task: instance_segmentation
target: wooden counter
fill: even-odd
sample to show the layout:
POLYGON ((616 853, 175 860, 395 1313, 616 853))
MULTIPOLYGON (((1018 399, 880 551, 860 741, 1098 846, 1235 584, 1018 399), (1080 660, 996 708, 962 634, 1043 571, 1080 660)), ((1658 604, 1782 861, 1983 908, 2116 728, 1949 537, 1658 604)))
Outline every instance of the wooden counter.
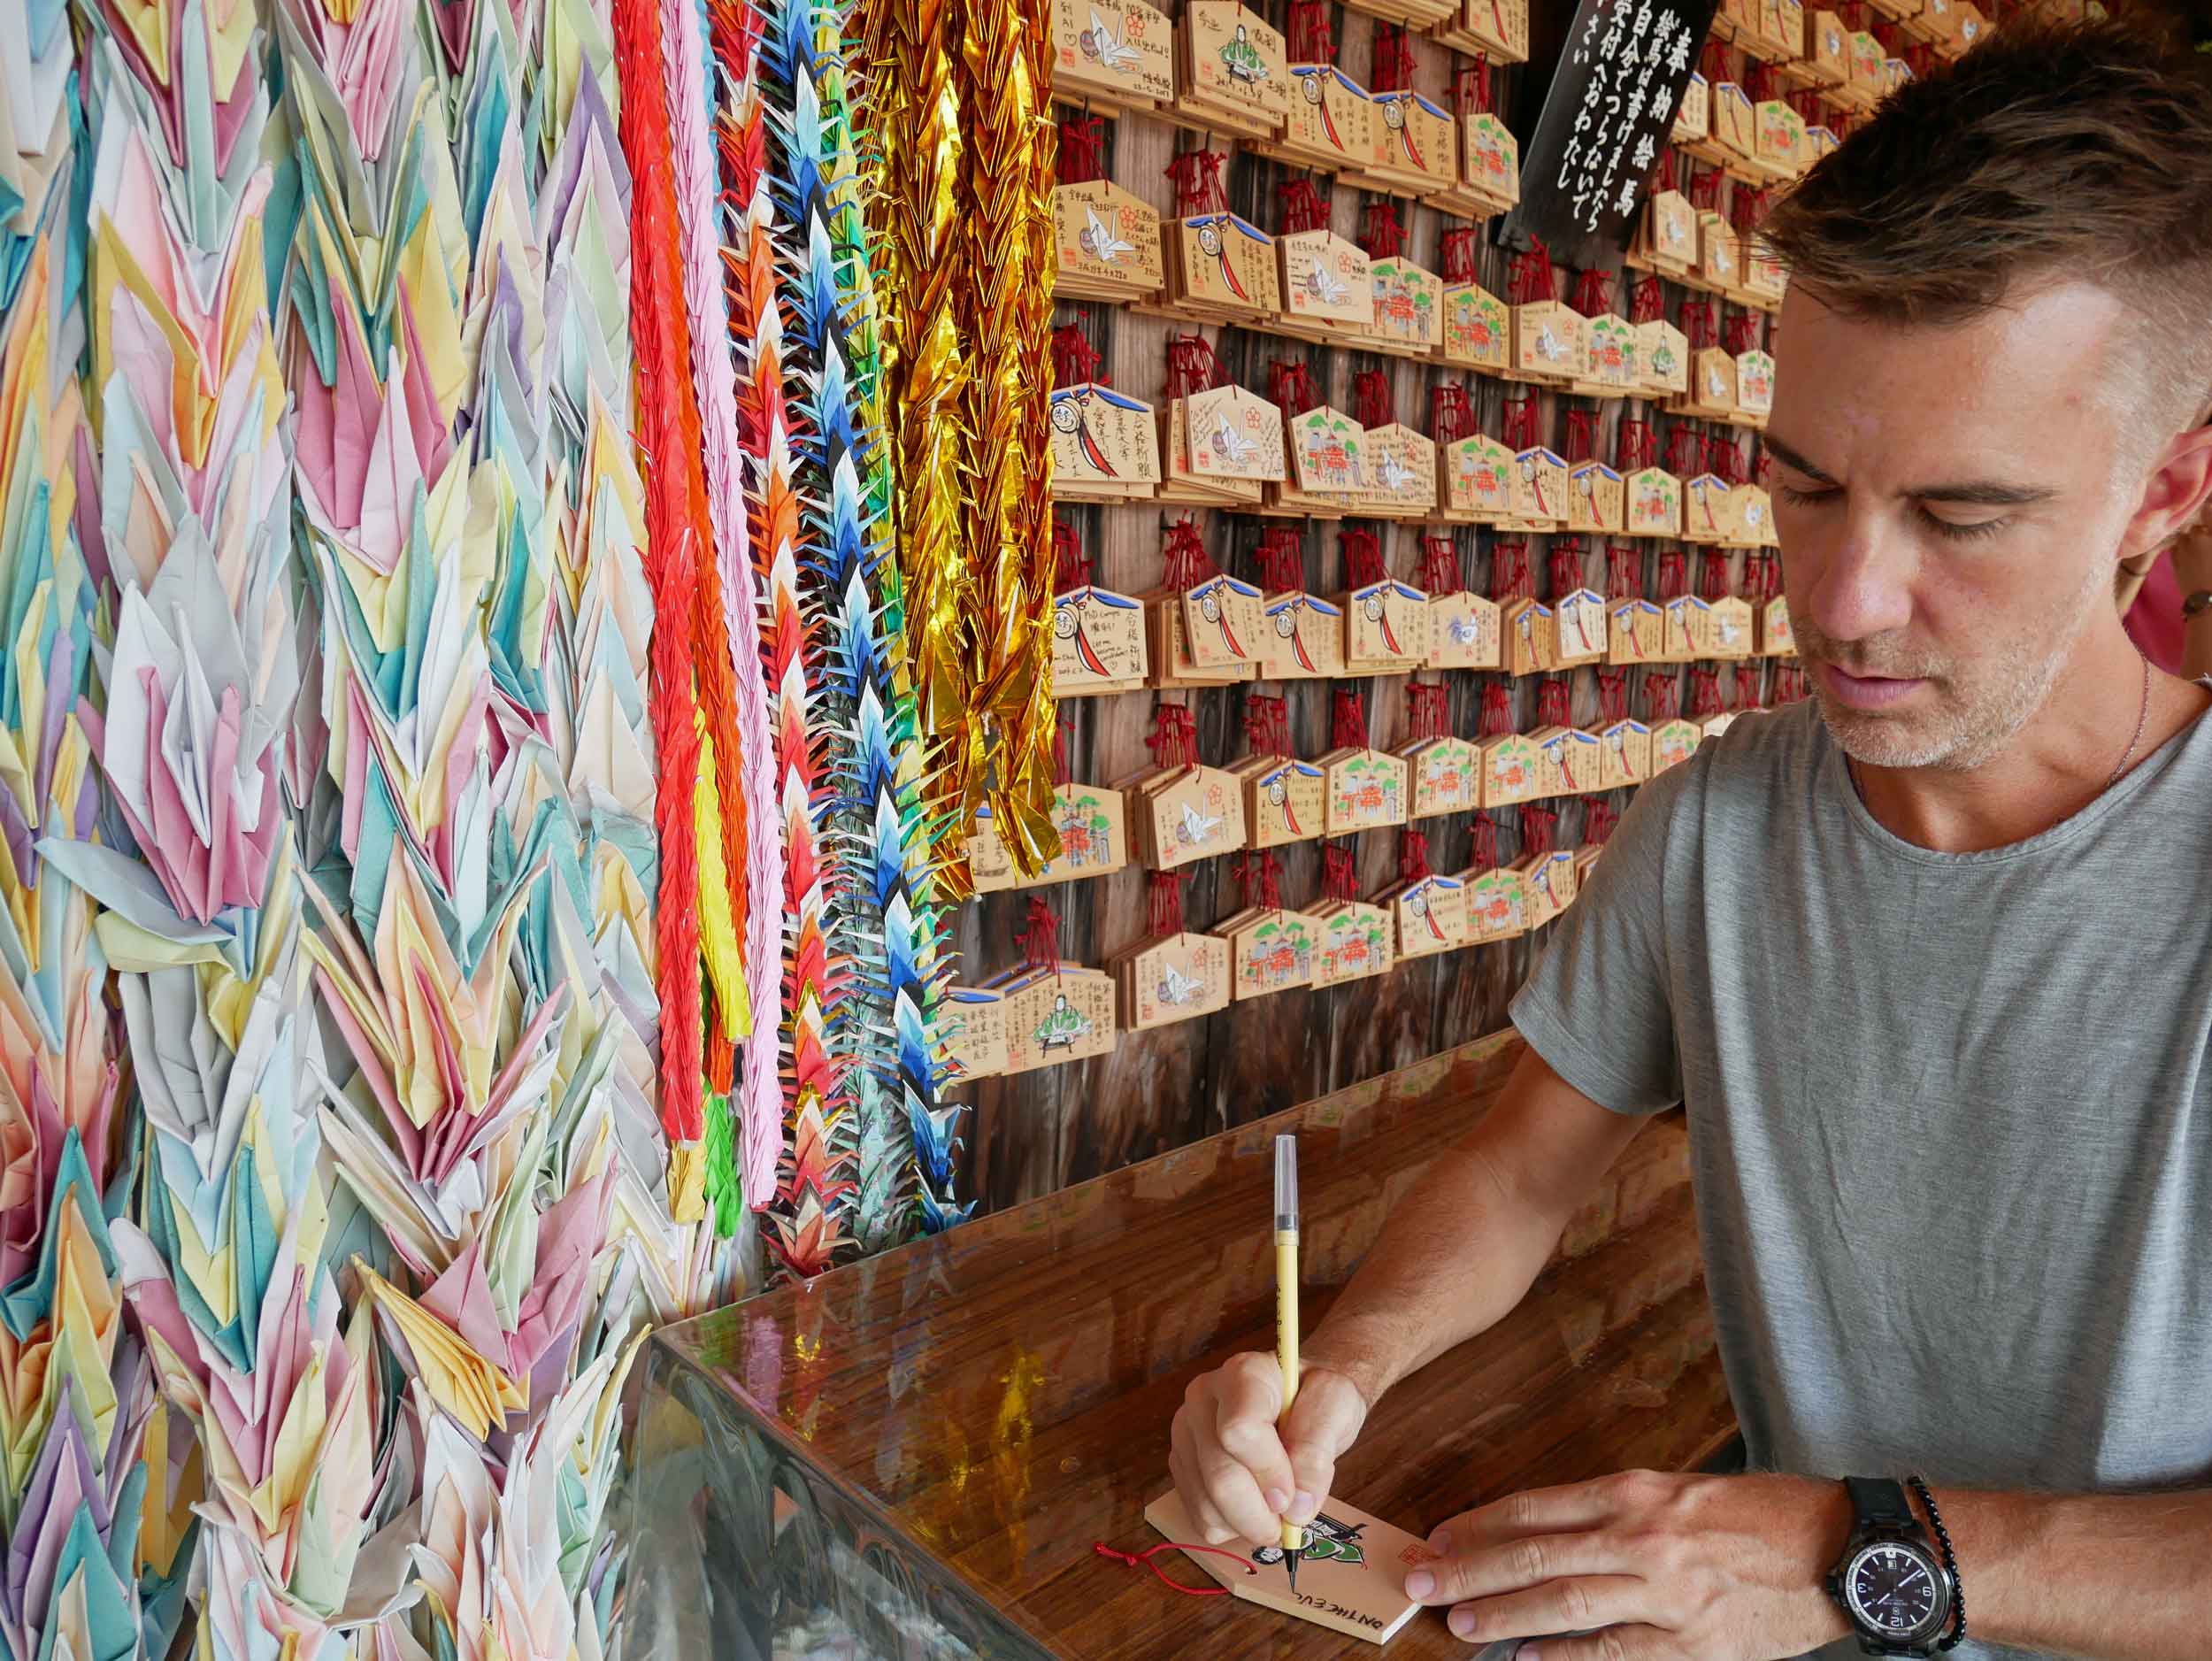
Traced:
MULTIPOLYGON (((1315 1657, 1375 1654, 1373 1647, 1228 1599, 1185 1597, 1092 1552, 1094 1541, 1137 1550, 1156 1542, 1140 1513, 1165 1488, 1169 1422, 1189 1379, 1240 1350, 1272 1348, 1271 1137, 1287 1129, 1301 1135, 1306 1321, 1310 1331, 1434 1149, 1479 1119, 1519 1052, 1509 1033, 1056 1196, 661 1333, 648 1356, 630 1517, 629 1659, 815 1656, 1315 1657)), ((1505 1322, 1408 1380, 1382 1402, 1338 1474, 1343 1497, 1418 1533, 1465 1507, 1517 1490, 1633 1466, 1695 1468, 1727 1443, 1735 1427, 1705 1302, 1679 1115, 1649 1126, 1569 1227, 1560 1255, 1505 1322)), ((1397 1657, 1466 1657, 1437 1613, 1423 1613, 1388 1648, 1397 1657)))

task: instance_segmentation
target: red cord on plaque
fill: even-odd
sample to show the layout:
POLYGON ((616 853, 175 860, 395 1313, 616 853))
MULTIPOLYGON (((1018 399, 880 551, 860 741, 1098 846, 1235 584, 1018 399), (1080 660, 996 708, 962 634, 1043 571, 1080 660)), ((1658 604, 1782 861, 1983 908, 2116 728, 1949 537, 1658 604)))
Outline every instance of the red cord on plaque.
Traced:
POLYGON ((1229 1596, 1229 1589, 1222 1587, 1193 1587, 1172 1580, 1152 1559, 1161 1551, 1202 1552, 1231 1557, 1242 1565, 1247 1574, 1256 1576, 1259 1570, 1242 1554, 1222 1548, 1166 1541, 1141 1553, 1128 1553, 1111 1548, 1101 1541, 1093 1542, 1095 1555, 1130 1566, 1148 1569, 1163 1584, 1178 1592, 1192 1596, 1229 1596))

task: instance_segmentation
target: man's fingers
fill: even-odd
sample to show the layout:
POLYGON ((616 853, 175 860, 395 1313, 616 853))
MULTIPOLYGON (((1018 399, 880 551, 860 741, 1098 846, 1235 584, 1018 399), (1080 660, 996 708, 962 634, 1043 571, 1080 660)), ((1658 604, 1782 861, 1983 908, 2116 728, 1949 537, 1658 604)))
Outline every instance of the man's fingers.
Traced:
POLYGON ((1494 1598, 1569 1577, 1639 1575, 1647 1567, 1616 1536, 1606 1533, 1569 1533, 1527 1535, 1504 1542, 1468 1544, 1469 1537, 1455 1530, 1451 1543, 1458 1549, 1416 1569, 1406 1577, 1406 1595, 1425 1603, 1442 1605, 1474 1599, 1494 1598))
POLYGON ((1171 1454, 1170 1471, 1201 1543, 1217 1546, 1225 1545, 1238 1537, 1235 1530, 1228 1526, 1209 1498, 1188 1458, 1179 1450, 1171 1454))
POLYGON ((1336 1460, 1353 1445, 1363 1424, 1366 1406, 1349 1382, 1338 1374, 1320 1373, 1302 1387, 1282 1426, 1282 1439, 1286 1445, 1293 1478, 1291 1521, 1308 1524, 1333 1488, 1336 1460))
POLYGON ((1515 1661, 1677 1661, 1680 1654, 1667 1633, 1647 1625, 1626 1624, 1574 1637, 1547 1638, 1540 1644, 1521 1644, 1515 1661))
POLYGON ((1463 1552, 1479 1545, 1518 1539, 1525 1535, 1594 1529, 1619 1516, 1628 1497, 1627 1489, 1641 1474, 1632 1472, 1574 1484, 1517 1492, 1464 1512, 1447 1524, 1455 1546, 1463 1552))
POLYGON ((1259 1545, 1279 1539, 1282 1513, 1269 1506, 1250 1470, 1218 1442, 1198 1438, 1194 1449, 1194 1465, 1199 1478, 1217 1510, 1237 1535, 1259 1545))
POLYGON ((1455 1635, 1468 1642, 1486 1642, 1505 1638, 1529 1638, 1554 1633, 1594 1631, 1621 1621, 1640 1620, 1651 1614, 1648 1583, 1630 1576, 1601 1576, 1558 1580, 1498 1596, 1461 1603, 1451 1609, 1447 1624, 1455 1635))

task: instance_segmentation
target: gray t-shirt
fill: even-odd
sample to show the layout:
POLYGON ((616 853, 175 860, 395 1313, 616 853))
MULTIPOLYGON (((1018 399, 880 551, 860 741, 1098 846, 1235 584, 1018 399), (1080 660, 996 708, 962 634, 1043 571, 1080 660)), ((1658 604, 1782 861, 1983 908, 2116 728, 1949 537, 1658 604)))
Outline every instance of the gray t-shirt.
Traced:
MULTIPOLYGON (((1985 852, 1947 856, 1886 832, 1856 797, 1836 743, 1810 702, 1744 719, 1639 792, 1509 1012, 1525 1038, 1571 1084, 1611 1111, 1642 1115, 1686 1103, 1698 1221, 1719 1351, 1753 1465, 1819 1476, 1924 1473, 1932 1486, 2117 1492, 2212 1483, 2212 719, 2198 719, 2075 816, 2024 842, 1985 852)), ((2023 1657, 1971 1639, 1974 1541, 1955 1536, 1970 1624, 1955 1661, 2023 1657)), ((1820 1656, 1855 1656, 1848 1640, 1820 1656)))

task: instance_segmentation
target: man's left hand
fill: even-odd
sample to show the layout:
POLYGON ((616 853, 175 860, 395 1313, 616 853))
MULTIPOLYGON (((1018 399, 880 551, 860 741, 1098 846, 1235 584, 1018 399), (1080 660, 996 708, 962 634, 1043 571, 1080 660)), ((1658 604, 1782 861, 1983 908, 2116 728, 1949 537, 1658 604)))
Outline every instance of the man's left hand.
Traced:
POLYGON ((1850 1634, 1851 1626, 1824 1589, 1824 1576, 1844 1552, 1853 1517, 1841 1483, 1778 1474, 1705 1475, 1632 1471, 1583 1483, 1519 1493, 1455 1517, 1431 1534, 1430 1545, 1444 1555, 1408 1576, 1406 1594, 1423 1604, 1448 1608, 1452 1633, 1476 1643, 1580 1631, 1586 1635, 1542 1642, 1540 1661, 1765 1661, 1800 1655, 1850 1634))

